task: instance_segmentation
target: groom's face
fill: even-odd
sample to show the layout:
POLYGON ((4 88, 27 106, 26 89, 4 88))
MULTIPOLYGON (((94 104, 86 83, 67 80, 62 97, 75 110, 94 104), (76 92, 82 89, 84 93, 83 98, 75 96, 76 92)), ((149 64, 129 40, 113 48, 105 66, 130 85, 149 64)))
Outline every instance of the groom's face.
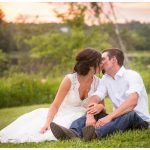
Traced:
POLYGON ((111 72, 113 65, 112 61, 113 60, 109 59, 108 54, 108 52, 104 52, 102 55, 102 68, 105 72, 105 73, 109 74, 111 72))

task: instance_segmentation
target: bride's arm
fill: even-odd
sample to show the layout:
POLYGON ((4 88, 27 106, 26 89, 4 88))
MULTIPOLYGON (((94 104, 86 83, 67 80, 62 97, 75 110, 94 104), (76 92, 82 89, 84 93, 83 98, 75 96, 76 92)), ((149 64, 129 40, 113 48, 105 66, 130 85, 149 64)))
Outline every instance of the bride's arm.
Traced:
POLYGON ((101 78, 103 79, 99 80, 97 89, 95 93, 94 92, 93 96, 90 97, 89 104, 87 108, 86 123, 86 125, 95 125, 96 121, 94 117, 94 115, 99 113, 103 111, 103 112, 107 111, 105 109, 105 105, 103 100, 107 95, 107 89, 105 83, 106 83, 104 79, 106 78, 101 78))
POLYGON ((94 119, 94 115, 99 113, 103 111, 105 112, 105 105, 104 101, 99 101, 99 97, 95 95, 90 98, 90 102, 87 108, 86 122, 86 126, 92 125, 95 126, 96 122, 95 117, 94 119))
POLYGON ((64 99, 64 98, 67 94, 71 86, 71 83, 70 78, 69 80, 66 76, 61 83, 59 87, 58 91, 52 104, 50 105, 47 117, 47 119, 44 125, 40 130, 40 133, 43 133, 50 129, 50 124, 52 121, 60 106, 64 99))

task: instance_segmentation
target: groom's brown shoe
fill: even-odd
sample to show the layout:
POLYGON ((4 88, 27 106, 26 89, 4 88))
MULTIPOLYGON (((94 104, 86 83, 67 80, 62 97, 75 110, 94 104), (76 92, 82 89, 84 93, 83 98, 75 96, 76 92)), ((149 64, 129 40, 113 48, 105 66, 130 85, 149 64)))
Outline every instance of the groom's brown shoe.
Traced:
POLYGON ((83 139, 86 141, 89 141, 93 139, 96 139, 97 137, 95 130, 96 129, 92 126, 86 126, 88 127, 84 127, 82 130, 83 135, 83 139))
POLYGON ((78 135, 74 133, 71 129, 68 129, 57 124, 53 122, 52 121, 50 125, 51 129, 51 130, 54 136, 59 140, 71 139, 79 137, 78 135))

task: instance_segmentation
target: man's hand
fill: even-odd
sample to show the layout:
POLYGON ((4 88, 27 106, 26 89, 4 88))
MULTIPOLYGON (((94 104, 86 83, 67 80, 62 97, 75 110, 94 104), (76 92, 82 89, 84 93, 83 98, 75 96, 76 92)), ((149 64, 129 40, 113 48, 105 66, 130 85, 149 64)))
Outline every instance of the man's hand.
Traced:
POLYGON ((86 125, 84 126, 91 126, 89 125, 95 126, 96 122, 95 118, 93 118, 95 117, 91 115, 87 115, 86 121, 86 125))
POLYGON ((95 127, 97 128, 102 126, 110 122, 111 120, 112 122, 112 117, 109 115, 107 115, 107 116, 101 119, 100 119, 96 122, 96 126, 95 127))

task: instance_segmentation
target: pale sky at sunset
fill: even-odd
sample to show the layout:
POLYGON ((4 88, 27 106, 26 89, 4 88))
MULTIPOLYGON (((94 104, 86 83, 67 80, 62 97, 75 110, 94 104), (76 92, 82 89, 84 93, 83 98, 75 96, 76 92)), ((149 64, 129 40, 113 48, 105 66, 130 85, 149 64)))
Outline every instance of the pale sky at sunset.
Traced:
MULTIPOLYGON (((57 18, 56 18, 54 13, 53 10, 54 9, 61 11, 61 12, 66 10, 67 8, 67 6, 62 3, 41 3, 37 2, 29 3, 7 3, 1 2, 0 5, 0 9, 2 9, 5 15, 5 17, 4 19, 9 22, 15 22, 17 17, 20 15, 26 16, 28 18, 27 21, 28 22, 33 22, 33 21, 37 23, 40 22, 59 22, 61 21, 57 18), (37 18, 35 17, 38 16, 37 18)), ((122 2, 118 3, 113 3, 115 7, 115 11, 117 18, 118 22, 121 22, 134 20, 144 22, 150 22, 150 3, 127 3, 122 2)))

